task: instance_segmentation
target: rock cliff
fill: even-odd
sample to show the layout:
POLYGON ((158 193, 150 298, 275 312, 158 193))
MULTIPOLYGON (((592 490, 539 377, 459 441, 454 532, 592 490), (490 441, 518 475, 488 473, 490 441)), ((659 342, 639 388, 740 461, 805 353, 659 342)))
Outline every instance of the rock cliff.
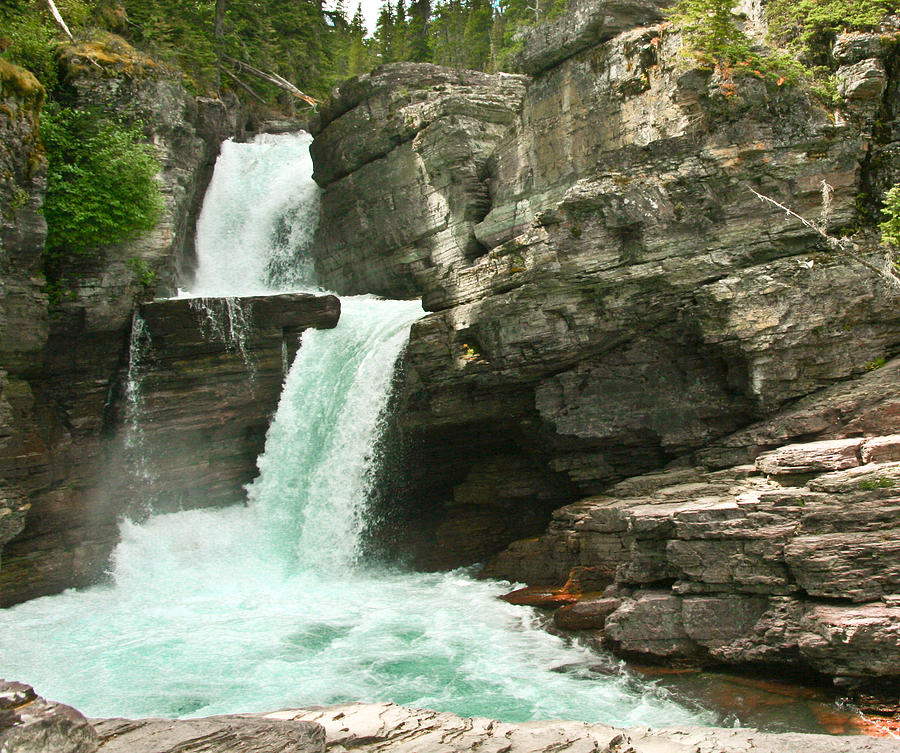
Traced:
POLYGON ((391 703, 345 705, 304 709, 289 709, 266 714, 231 715, 187 720, 146 719, 140 720, 114 719, 86 720, 76 709, 39 698, 27 684, 0 681, 0 747, 12 753, 180 753, 196 750, 217 753, 252 750, 256 753, 334 753, 350 749, 371 752, 461 753, 473 750, 502 750, 511 753, 550 753, 554 751, 595 751, 599 753, 736 753, 753 749, 759 753, 785 753, 802 749, 815 753, 886 753, 896 748, 892 741, 869 738, 794 734, 780 735, 764 734, 751 729, 680 728, 653 730, 646 728, 619 729, 599 724, 541 720, 514 725, 483 718, 463 718, 447 713, 401 707, 391 703))
MULTIPOLYGON (((28 526, 6 547, 0 577, 0 603, 4 606, 76 585, 94 582, 104 574, 110 550, 118 540, 119 521, 123 514, 139 520, 149 513, 242 503, 244 486, 257 474, 256 459, 263 451, 266 432, 280 395, 283 382, 305 328, 334 328, 340 315, 340 301, 333 296, 286 294, 237 299, 172 299, 140 304, 135 317, 128 373, 109 385, 113 432, 93 438, 99 452, 94 464, 80 469, 81 485, 31 497, 28 526)), ((91 447, 83 439, 73 448, 82 452, 91 447)))
MULTIPOLYGON (((174 293, 177 280, 191 277, 194 224, 222 140, 244 135, 249 115, 240 103, 195 97, 186 92, 179 75, 111 37, 102 49, 91 42, 64 47, 59 62, 72 105, 113 113, 124 121, 141 123, 146 139, 155 145, 161 166, 158 179, 165 206, 156 228, 139 238, 62 261, 55 272, 53 303, 49 302, 43 274, 45 159, 36 130, 44 90, 28 73, 0 61, 3 104, 0 111, 0 415, 0 605, 90 582, 101 573, 116 535, 116 517, 129 508, 129 490, 122 487, 123 467, 135 460, 121 449, 116 433, 126 411, 125 388, 133 310, 139 302, 174 293)), ((188 390, 199 368, 223 367, 226 377, 218 393, 206 391, 184 407, 207 410, 194 418, 194 429, 205 437, 179 458, 181 472, 193 462, 204 469, 192 492, 177 472, 170 487, 158 490, 170 506, 196 503, 200 486, 232 502, 251 472, 279 392, 282 370, 282 340, 292 349, 298 331, 316 320, 318 326, 333 326, 335 311, 316 310, 316 305, 283 303, 259 311, 264 318, 274 311, 272 321, 249 334, 249 356, 257 368, 257 390, 251 395, 248 369, 222 342, 218 350, 199 345, 199 330, 190 338, 183 327, 180 356, 158 360, 156 372, 147 377, 157 390, 147 403, 188 390), (214 436, 231 445, 201 462, 197 456, 214 436), (221 397, 228 415, 218 415, 221 397)), ((186 424, 188 415, 175 409, 160 420, 160 427, 186 424)), ((149 321, 163 308, 149 308, 149 321)))
MULTIPOLYGON (((445 567, 481 560, 515 536, 536 536, 559 504, 602 492, 618 481, 678 463, 701 474, 752 462, 763 452, 794 441, 895 434, 900 330, 897 285, 825 246, 818 232, 753 194, 768 195, 834 235, 854 232, 874 267, 884 264, 861 195, 876 203, 900 173, 897 153, 896 48, 870 33, 838 37, 832 52, 844 102, 831 110, 802 88, 745 76, 732 91, 710 72, 690 67, 678 53, 681 39, 658 24, 664 3, 629 0, 620 3, 579 2, 556 26, 535 31, 520 62, 528 77, 496 76, 487 101, 484 79, 425 66, 391 65, 342 87, 316 126, 316 176, 325 190, 322 231, 316 242, 317 265, 325 284, 341 292, 372 291, 395 296, 422 295, 430 315, 414 325, 401 387, 398 435, 403 436, 410 526, 405 546, 420 566, 445 567)), ((815 527, 795 504, 792 517, 770 498, 752 511, 739 503, 741 491, 716 488, 725 521, 759 515, 778 529, 779 554, 765 549, 746 558, 736 550, 758 546, 724 525, 734 568, 750 579, 719 605, 745 615, 738 632, 806 590, 815 575, 797 570, 774 591, 765 589, 804 558, 813 538, 838 532, 815 527)), ((706 551, 673 535, 661 521, 645 552, 606 540, 605 568, 634 563, 621 585, 661 584, 666 592, 644 623, 696 606, 697 626, 716 597, 691 594, 730 593, 736 575, 700 587, 706 551)), ((897 674, 897 668, 841 665, 832 655, 844 619, 865 621, 868 608, 803 604, 795 619, 809 635, 803 659, 830 675, 897 674)), ((533 543, 511 550, 499 572, 515 580, 566 579, 577 558, 530 560, 533 543)), ((559 512, 548 535, 563 549, 582 536, 575 513, 559 512)), ((738 637, 697 635, 669 655, 712 654, 738 637)), ((882 529, 875 512, 885 491, 868 495, 851 537, 882 529)), ((622 612, 609 635, 628 651, 622 612)), ((803 597, 852 598, 838 587, 803 597)), ((630 507, 651 504, 628 496, 620 513, 631 521, 630 507)), ((799 658, 796 635, 778 661, 799 658)), ((831 508, 848 497, 815 497, 816 503, 831 508)), ((873 606, 889 624, 893 602, 873 606)), ((638 606, 663 595, 651 593, 631 600, 638 606)), ((878 639, 885 647, 898 638, 889 630, 878 639)), ((889 18, 882 33, 893 39, 896 24, 889 18)), ((899 588, 891 581, 874 598, 899 588)))
POLYGON ((40 372, 39 359, 48 337, 47 299, 43 289, 41 262, 46 226, 40 210, 46 182, 46 164, 37 133, 38 116, 44 95, 43 88, 30 73, 0 60, 0 142, 5 146, 0 152, 0 428, 0 475, 9 481, 0 495, 0 548, 23 529, 28 508, 28 493, 43 482, 47 469, 42 463, 42 440, 34 412, 34 395, 30 381, 40 372))

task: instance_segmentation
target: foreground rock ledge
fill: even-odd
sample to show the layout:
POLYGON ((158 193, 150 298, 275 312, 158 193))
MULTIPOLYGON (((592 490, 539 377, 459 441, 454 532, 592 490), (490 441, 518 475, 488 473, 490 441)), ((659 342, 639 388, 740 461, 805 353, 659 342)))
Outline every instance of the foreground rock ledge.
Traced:
POLYGON ((394 753, 449 753, 471 751, 502 753, 700 753, 785 753, 801 750, 810 753, 896 752, 897 742, 866 737, 837 737, 797 734, 764 734, 751 729, 726 729, 691 727, 654 730, 647 728, 619 729, 600 724, 560 721, 545 721, 511 724, 483 718, 462 718, 450 713, 407 708, 390 703, 350 704, 322 708, 292 709, 267 714, 222 716, 187 720, 146 719, 142 720, 108 719, 89 721, 73 708, 41 699, 28 685, 0 680, 0 750, 9 753, 179 753, 198 750, 207 753, 323 753, 327 751, 390 751, 394 753))

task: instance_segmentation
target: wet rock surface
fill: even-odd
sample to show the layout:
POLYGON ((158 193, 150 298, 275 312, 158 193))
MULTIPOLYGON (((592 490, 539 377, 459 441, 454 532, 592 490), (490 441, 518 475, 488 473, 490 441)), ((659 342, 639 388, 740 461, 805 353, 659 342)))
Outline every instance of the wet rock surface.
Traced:
POLYGON ((590 751, 612 753, 737 753, 752 750, 761 753, 779 753, 801 749, 817 753, 885 752, 896 749, 893 741, 861 736, 849 737, 800 734, 772 735, 749 729, 723 729, 692 727, 652 730, 648 728, 619 729, 600 724, 559 721, 537 721, 513 724, 482 718, 461 718, 450 713, 407 708, 390 703, 356 704, 182 720, 160 719, 87 719, 70 707, 45 701, 28 686, 0 680, 0 746, 10 753, 182 753, 197 751, 208 753, 321 753, 346 750, 429 753, 480 750, 503 750, 512 753, 550 753, 557 751, 590 751))
POLYGON ((556 612, 558 627, 599 630, 612 647, 626 655, 741 665, 783 665, 812 670, 847 684, 900 679, 900 470, 893 458, 895 436, 794 444, 760 455, 755 465, 716 471, 687 467, 631 478, 611 488, 604 496, 588 498, 558 510, 545 536, 515 543, 486 566, 486 575, 559 587, 573 567, 615 569, 615 583, 600 594, 582 594, 579 601, 556 612))
POLYGON ((751 187, 813 220, 821 216, 823 181, 834 188, 825 228, 835 234, 855 220, 857 195, 863 186, 889 187, 898 153, 870 130, 875 118, 895 122, 888 92, 895 91, 893 53, 864 37, 842 36, 837 50, 849 87, 838 118, 801 89, 742 78, 736 96, 727 96, 708 72, 686 69, 676 37, 655 25, 662 4, 588 3, 529 37, 530 79, 496 79, 491 107, 481 95, 481 79, 462 84, 459 74, 404 64, 384 68, 340 91, 317 126, 314 159, 326 196, 315 254, 323 280, 338 287, 404 297, 421 294, 430 315, 413 326, 401 390, 399 425, 409 459, 404 468, 410 522, 402 546, 420 566, 438 568, 467 564, 485 556, 504 539, 503 521, 529 521, 521 537, 537 535, 554 508, 692 454, 710 468, 752 463, 760 453, 789 443, 895 433, 900 415, 896 386, 900 329, 895 288, 864 268, 827 252, 816 233, 753 195, 751 187), (514 500, 458 504, 460 487, 489 486, 508 457, 519 458, 507 475, 518 489, 514 500), (456 201, 441 187, 446 179, 469 198, 456 201), (385 175, 403 190, 385 195, 385 175), (446 114, 426 125, 422 112, 446 114), (468 96, 472 101, 463 114, 454 110, 468 96), (358 146, 346 137, 352 122, 358 146))

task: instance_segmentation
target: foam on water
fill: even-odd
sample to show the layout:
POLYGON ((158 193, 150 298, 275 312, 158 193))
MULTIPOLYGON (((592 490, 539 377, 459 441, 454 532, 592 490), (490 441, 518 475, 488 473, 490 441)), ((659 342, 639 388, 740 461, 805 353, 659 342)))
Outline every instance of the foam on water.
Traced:
POLYGON ((196 243, 197 267, 189 293, 194 296, 249 296, 296 289, 312 280, 312 266, 305 252, 312 240, 318 218, 319 189, 313 181, 309 145, 313 139, 306 133, 285 135, 260 134, 248 143, 224 142, 197 223, 196 243))

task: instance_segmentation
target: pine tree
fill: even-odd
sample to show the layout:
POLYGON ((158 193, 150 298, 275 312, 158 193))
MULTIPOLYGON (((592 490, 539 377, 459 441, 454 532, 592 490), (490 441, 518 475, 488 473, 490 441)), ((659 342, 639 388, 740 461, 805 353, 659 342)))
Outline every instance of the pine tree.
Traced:
POLYGON ((366 32, 363 14, 360 3, 350 23, 347 59, 346 75, 350 77, 359 75, 368 71, 372 66, 372 57, 365 40, 366 32))
POLYGON ((466 67, 479 70, 487 70, 491 57, 491 32, 493 17, 493 11, 489 0, 469 0, 467 4, 467 18, 464 33, 464 63, 466 67))
POLYGON ((431 34, 432 48, 434 52, 434 62, 441 65, 459 68, 465 67, 465 54, 464 47, 467 12, 462 0, 445 0, 436 7, 434 16, 431 26, 431 34))
POLYGON ((376 55, 378 63, 382 64, 396 61, 394 31, 395 33, 395 15, 390 0, 386 0, 380 9, 375 31, 376 55))
POLYGON ((429 36, 429 30, 431 15, 431 0, 414 0, 409 7, 409 18, 407 28, 407 59, 416 62, 429 62, 433 59, 429 36))
POLYGON ((685 33, 686 39, 691 48, 719 68, 724 69, 751 55, 750 41, 737 27, 732 14, 733 0, 679 0, 670 11, 669 16, 673 23, 685 33))

